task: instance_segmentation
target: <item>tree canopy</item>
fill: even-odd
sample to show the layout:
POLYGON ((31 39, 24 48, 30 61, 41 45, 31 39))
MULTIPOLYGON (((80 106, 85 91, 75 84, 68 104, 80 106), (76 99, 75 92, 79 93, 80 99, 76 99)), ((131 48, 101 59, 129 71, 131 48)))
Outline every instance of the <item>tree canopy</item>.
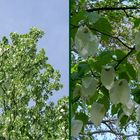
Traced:
POLYGON ((37 46, 38 40, 43 36, 44 32, 34 27, 32 27, 27 34, 10 33, 10 41, 4 36, 1 41, 0 44, 0 98, 0 139, 7 140, 52 140, 56 139, 60 140, 68 138, 68 123, 67 119, 68 115, 68 102, 66 97, 60 100, 56 106, 53 102, 49 103, 48 100, 55 90, 59 90, 63 86, 60 82, 60 73, 56 70, 47 62, 48 58, 46 57, 44 49, 40 49, 40 51, 37 51, 37 46))
POLYGON ((140 139, 140 63, 140 11, 139 0, 70 0, 71 7, 70 12, 70 27, 71 49, 71 79, 70 90, 72 98, 71 101, 71 133, 72 139, 92 140, 102 138, 113 139, 140 139))

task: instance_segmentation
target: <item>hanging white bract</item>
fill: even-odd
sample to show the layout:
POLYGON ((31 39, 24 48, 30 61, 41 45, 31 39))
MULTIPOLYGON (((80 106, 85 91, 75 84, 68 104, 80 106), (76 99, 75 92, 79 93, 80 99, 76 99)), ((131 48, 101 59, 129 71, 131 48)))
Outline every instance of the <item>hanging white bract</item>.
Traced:
POLYGON ((139 105, 136 112, 136 119, 139 123, 140 121, 140 105, 139 105))
POLYGON ((136 33, 135 37, 135 41, 136 47, 135 47, 137 51, 140 51, 140 31, 136 33))
POLYGON ((89 98, 95 94, 97 85, 97 81, 92 77, 86 77, 82 79, 81 93, 82 96, 86 98, 89 98))
POLYGON ((77 138, 78 137, 83 125, 83 122, 80 120, 74 120, 74 118, 71 122, 71 136, 77 138))
POLYGON ((127 104, 122 106, 123 112, 126 114, 124 115, 130 116, 132 114, 134 107, 134 103, 130 98, 129 102, 125 103, 127 104))
POLYGON ((76 85, 73 91, 72 96, 74 98, 81 95, 81 85, 80 84, 76 84, 76 85))
POLYGON ((97 126, 99 126, 103 119, 105 115, 105 111, 106 113, 104 105, 96 102, 94 102, 92 106, 91 116, 91 120, 97 128, 97 126))
POLYGON ((99 44, 99 43, 98 39, 96 35, 93 35, 93 34, 87 26, 83 26, 79 27, 79 28, 75 36, 75 43, 76 49, 81 57, 86 58, 89 56, 94 56, 97 51, 99 44))
POLYGON ((101 75, 101 81, 102 83, 108 90, 111 89, 112 86, 114 82, 115 75, 115 71, 113 67, 111 66, 105 66, 102 68, 101 75))
POLYGON ((116 104, 121 103, 125 105, 127 105, 125 104, 129 101, 130 97, 130 89, 128 85, 128 82, 124 79, 120 80, 119 80, 115 82, 114 83, 111 89, 110 88, 110 92, 109 96, 110 94, 110 99, 112 103, 116 105, 116 104))

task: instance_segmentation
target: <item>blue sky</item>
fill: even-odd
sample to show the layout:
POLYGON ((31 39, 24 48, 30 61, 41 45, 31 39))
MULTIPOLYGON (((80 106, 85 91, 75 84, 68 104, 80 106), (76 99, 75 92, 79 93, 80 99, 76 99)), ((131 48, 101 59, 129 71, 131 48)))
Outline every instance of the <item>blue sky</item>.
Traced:
POLYGON ((40 40, 39 41, 38 48, 44 48, 49 59, 48 63, 52 64, 55 69, 59 70, 62 76, 61 81, 63 85, 63 89, 56 93, 55 92, 55 96, 50 99, 55 101, 65 95, 68 95, 68 91, 69 91, 68 87, 68 83, 69 57, 69 33, 68 29, 69 21, 68 19, 69 15, 68 4, 68 0, 1 0, 0 3, 0 38, 5 35, 8 36, 10 32, 27 33, 30 27, 35 26, 44 31, 45 32, 45 36, 40 40))

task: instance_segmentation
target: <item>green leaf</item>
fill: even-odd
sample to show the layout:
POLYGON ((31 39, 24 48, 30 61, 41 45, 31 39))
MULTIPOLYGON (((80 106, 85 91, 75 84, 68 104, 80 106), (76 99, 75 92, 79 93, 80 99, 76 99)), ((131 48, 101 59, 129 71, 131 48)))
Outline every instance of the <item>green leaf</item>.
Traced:
POLYGON ((113 52, 115 53, 113 54, 117 56, 117 60, 121 60, 126 54, 125 52, 119 49, 117 49, 113 52))
POLYGON ((128 74, 131 78, 131 79, 135 80, 137 75, 135 70, 132 64, 128 63, 126 63, 126 70, 128 74))
POLYGON ((82 121, 85 126, 88 122, 88 117, 85 113, 81 112, 75 114, 75 119, 80 120, 82 121))
POLYGON ((81 77, 90 70, 89 65, 88 66, 87 62, 80 62, 78 65, 78 73, 81 77))
POLYGON ((130 79, 130 78, 128 74, 125 70, 124 68, 124 72, 120 72, 119 75, 119 79, 126 79, 128 82, 130 79))
POLYGON ((140 52, 138 52, 136 56, 138 62, 140 65, 140 52))
POLYGON ((134 20, 134 24, 133 28, 135 28, 139 26, 140 24, 140 18, 138 18, 134 20))
POLYGON ((139 53, 140 49, 140 31, 136 33, 135 37, 135 41, 136 47, 135 45, 136 51, 138 51, 139 53))
POLYGON ((99 103, 103 104, 105 108, 106 111, 109 109, 110 105, 109 97, 108 97, 104 95, 104 96, 99 99, 98 102, 99 103))
POLYGON ((99 31, 104 33, 109 34, 111 33, 112 29, 111 25, 106 18, 101 18, 92 26, 99 31))
POLYGON ((120 125, 123 129, 124 127, 127 123, 129 119, 129 117, 125 115, 123 115, 120 120, 120 125))
POLYGON ((110 63, 112 60, 112 55, 110 51, 103 51, 105 52, 101 52, 99 55, 98 57, 97 55, 94 65, 94 69, 98 71, 99 72, 101 72, 103 66, 105 66, 105 65, 110 63))
POLYGON ((80 11, 78 12, 73 15, 72 14, 71 20, 71 24, 77 26, 81 20, 83 20, 85 17, 85 12, 84 11, 80 11))
POLYGON ((121 107, 121 104, 116 104, 118 105, 112 105, 111 110, 111 114, 114 115, 118 113, 121 107))
POLYGON ((140 89, 138 89, 140 88, 136 89, 131 93, 134 97, 134 101, 139 104, 140 104, 140 89))

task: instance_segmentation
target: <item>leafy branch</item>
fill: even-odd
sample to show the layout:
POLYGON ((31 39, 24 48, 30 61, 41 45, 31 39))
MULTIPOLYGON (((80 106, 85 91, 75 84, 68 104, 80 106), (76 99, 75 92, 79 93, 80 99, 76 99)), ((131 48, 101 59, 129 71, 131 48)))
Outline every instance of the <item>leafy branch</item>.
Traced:
MULTIPOLYGON (((119 37, 109 34, 106 33, 98 30, 96 28, 90 27, 90 29, 100 33, 107 36, 117 40, 124 46, 129 49, 133 49, 127 45, 120 39, 119 38, 119 37)), ((80 27, 72 24, 71 24, 73 28, 78 28, 80 27)))

